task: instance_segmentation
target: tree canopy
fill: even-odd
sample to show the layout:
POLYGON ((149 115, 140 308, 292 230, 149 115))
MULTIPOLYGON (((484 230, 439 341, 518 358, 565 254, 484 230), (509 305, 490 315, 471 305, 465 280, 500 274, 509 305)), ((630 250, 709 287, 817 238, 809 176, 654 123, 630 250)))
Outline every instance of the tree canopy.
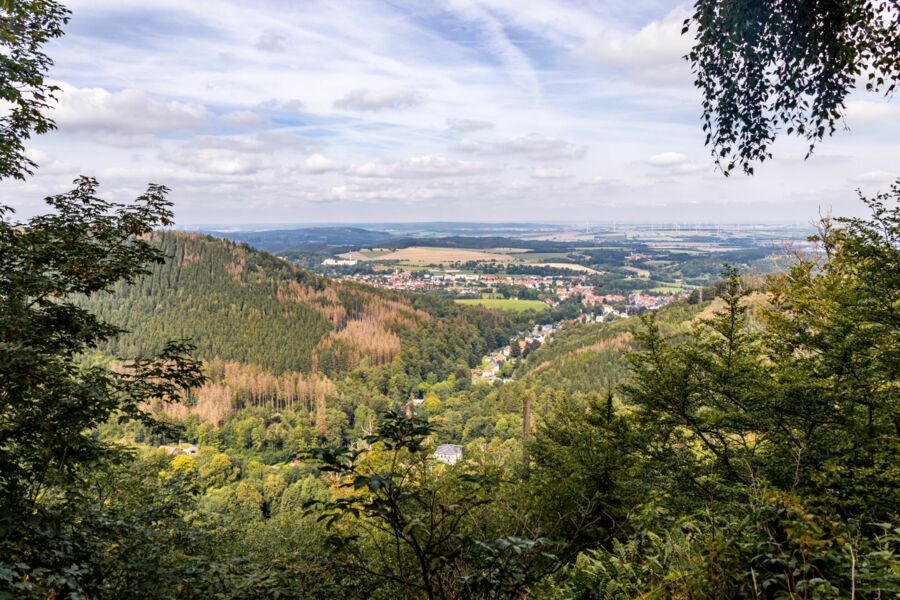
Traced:
POLYGON ((56 127, 47 112, 59 87, 45 82, 45 74, 53 62, 42 48, 49 41, 63 35, 63 27, 69 20, 69 11, 53 0, 0 0, 0 92, 0 100, 11 105, 0 118, 0 179, 8 178, 23 179, 38 165, 27 156, 24 144, 33 133, 42 134, 56 127))
POLYGON ((811 155, 817 142, 834 133, 843 120, 848 95, 861 84, 867 90, 891 95, 900 77, 900 1, 890 0, 696 0, 693 15, 685 22, 683 33, 694 33, 695 43, 687 57, 692 63, 696 86, 703 94, 703 129, 717 165, 728 175, 736 166, 752 175, 755 163, 772 158, 771 146, 779 133, 806 138, 811 155))

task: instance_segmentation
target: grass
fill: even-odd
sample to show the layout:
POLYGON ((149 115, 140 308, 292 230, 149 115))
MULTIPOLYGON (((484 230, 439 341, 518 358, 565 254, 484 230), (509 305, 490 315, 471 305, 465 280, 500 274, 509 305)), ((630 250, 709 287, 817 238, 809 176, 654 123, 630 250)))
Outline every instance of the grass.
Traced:
POLYGON ((545 311, 548 308, 546 304, 537 300, 503 299, 457 299, 456 303, 467 305, 480 305, 492 309, 520 312, 527 310, 545 311))
POLYGON ((675 282, 656 280, 657 285, 647 290, 649 292, 665 294, 669 294, 678 293, 686 291, 691 292, 696 286, 679 282, 675 282))
POLYGON ((359 251, 359 253, 369 259, 374 259, 385 255, 390 253, 390 251, 386 250, 363 249, 359 251))

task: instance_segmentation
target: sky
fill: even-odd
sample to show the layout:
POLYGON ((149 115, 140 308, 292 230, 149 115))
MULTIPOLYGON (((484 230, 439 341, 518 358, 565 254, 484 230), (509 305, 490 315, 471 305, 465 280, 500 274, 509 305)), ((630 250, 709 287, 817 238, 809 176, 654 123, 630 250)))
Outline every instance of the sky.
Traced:
POLYGON ((103 197, 122 202, 138 196, 150 182, 169 186, 178 225, 430 221, 556 221, 809 222, 821 213, 861 214, 856 188, 871 193, 884 188, 900 173, 900 102, 860 93, 847 102, 846 128, 824 143, 808 161, 801 141, 778 141, 774 160, 759 167, 755 176, 721 175, 703 145, 699 98, 684 56, 691 42, 679 32, 691 6, 663 0, 604 1, 520 0, 286 1, 78 0, 66 3, 73 13, 66 36, 47 47, 55 63, 49 77, 62 88, 53 114, 59 130, 30 140, 27 152, 41 167, 29 181, 0 183, 0 200, 24 218, 44 210, 43 197, 66 191, 79 173, 97 177, 103 197))

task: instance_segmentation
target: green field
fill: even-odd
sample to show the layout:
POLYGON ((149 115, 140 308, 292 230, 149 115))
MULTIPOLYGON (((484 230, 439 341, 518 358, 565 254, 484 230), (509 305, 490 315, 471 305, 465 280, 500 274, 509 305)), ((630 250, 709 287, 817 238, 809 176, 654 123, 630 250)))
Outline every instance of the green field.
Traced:
POLYGON ((534 300, 504 299, 457 299, 456 303, 471 305, 480 305, 487 308, 520 312, 527 310, 545 311, 548 308, 546 304, 540 301, 534 300))
POLYGON ((360 249, 359 253, 365 256, 370 259, 376 259, 380 257, 390 253, 390 250, 382 249, 360 249))
POLYGON ((695 286, 688 285, 676 282, 662 282, 662 285, 648 289, 648 291, 656 293, 671 294, 679 293, 685 291, 692 291, 695 286))

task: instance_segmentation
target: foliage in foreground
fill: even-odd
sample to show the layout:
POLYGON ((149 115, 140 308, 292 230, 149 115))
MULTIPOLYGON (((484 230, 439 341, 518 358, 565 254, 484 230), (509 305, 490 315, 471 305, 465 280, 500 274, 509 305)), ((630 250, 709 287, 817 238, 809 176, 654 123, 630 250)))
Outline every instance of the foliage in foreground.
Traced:
MULTIPOLYGON (((823 252, 799 259, 787 273, 770 279, 768 302, 758 326, 749 321, 739 278, 731 272, 721 312, 697 324, 691 337, 677 339, 664 338, 650 316, 639 338, 643 349, 630 357, 634 377, 622 388, 626 406, 616 419, 631 436, 619 438, 631 453, 617 446, 618 466, 632 465, 629 477, 595 485, 593 497, 604 498, 617 533, 597 543, 545 585, 550 597, 659 598, 783 597, 788 598, 890 598, 900 593, 900 421, 900 314, 900 185, 868 202, 872 218, 826 220, 816 239, 823 252), (620 494, 623 482, 642 495, 620 494)), ((550 421, 547 439, 563 439, 564 425, 550 421)))
POLYGON ((80 356, 120 331, 72 303, 73 295, 98 293, 119 280, 133 280, 146 273, 146 264, 163 260, 161 253, 141 238, 156 226, 170 224, 171 214, 163 187, 153 186, 132 206, 110 204, 95 197, 96 181, 82 177, 73 192, 47 199, 55 212, 23 223, 0 220, 0 439, 0 531, 3 578, 12 589, 36 594, 67 590, 75 594, 91 592, 84 582, 105 580, 92 539, 108 515, 102 502, 96 507, 91 491, 97 475, 125 458, 120 447, 97 440, 90 430, 111 419, 135 420, 157 430, 163 427, 145 409, 147 403, 176 401, 182 392, 204 381, 199 365, 189 356, 190 346, 181 342, 168 343, 157 357, 127 361, 121 369, 81 365, 80 356))
POLYGON ((867 91, 891 96, 900 77, 900 16, 897 0, 764 0, 696 0, 691 18, 685 21, 682 34, 693 33, 695 44, 686 58, 692 63, 696 87, 703 93, 703 129, 714 160, 727 176, 736 166, 752 175, 755 163, 773 158, 770 148, 778 134, 795 135, 809 142, 808 157, 817 143, 836 131, 846 114, 846 99, 861 82, 867 91))
POLYGON ((317 508, 319 521, 325 521, 332 532, 331 543, 337 548, 333 558, 347 568, 378 579, 412 597, 421 596, 430 599, 473 598, 507 598, 521 595, 546 572, 556 559, 544 549, 549 542, 543 538, 524 539, 514 532, 490 539, 482 538, 487 529, 477 523, 499 488, 496 478, 465 463, 451 466, 436 463, 424 443, 436 430, 425 421, 388 411, 376 432, 361 439, 359 451, 344 447, 334 450, 319 449, 315 454, 322 463, 322 472, 334 474, 336 493, 332 499, 311 501, 308 506, 317 508))
MULTIPOLYGON (((202 381, 197 365, 174 344, 159 358, 135 361, 116 371, 84 361, 83 355, 117 330, 69 302, 73 295, 94 293, 120 278, 139 277, 145 263, 162 258, 140 236, 154 220, 168 218, 162 190, 154 189, 134 207, 116 207, 95 198, 93 181, 83 179, 74 192, 51 200, 58 212, 21 225, 3 222, 3 356, 4 444, 0 450, 4 516, 0 589, 10 597, 72 596, 115 599, 139 590, 143 597, 262 597, 558 598, 885 597, 900 592, 898 377, 900 369, 900 204, 900 187, 869 201, 872 218, 823 222, 820 254, 799 258, 790 271, 770 279, 765 304, 748 304, 742 279, 730 272, 721 290, 720 310, 686 328, 660 329, 651 315, 636 332, 639 351, 630 355, 631 375, 615 394, 534 393, 528 386, 505 386, 535 401, 536 427, 522 414, 526 446, 485 445, 454 466, 437 464, 430 455, 438 428, 418 417, 386 411, 376 429, 361 427, 349 446, 316 452, 316 462, 264 465, 229 446, 231 438, 207 426, 202 432, 227 452, 207 446, 196 456, 134 458, 92 433, 117 419, 137 421, 150 438, 165 439, 166 431, 144 408, 179 398, 185 389, 202 381)), ((500 393, 483 396, 479 411, 504 410, 517 400, 500 393)), ((435 417, 446 424, 438 402, 435 417)))

